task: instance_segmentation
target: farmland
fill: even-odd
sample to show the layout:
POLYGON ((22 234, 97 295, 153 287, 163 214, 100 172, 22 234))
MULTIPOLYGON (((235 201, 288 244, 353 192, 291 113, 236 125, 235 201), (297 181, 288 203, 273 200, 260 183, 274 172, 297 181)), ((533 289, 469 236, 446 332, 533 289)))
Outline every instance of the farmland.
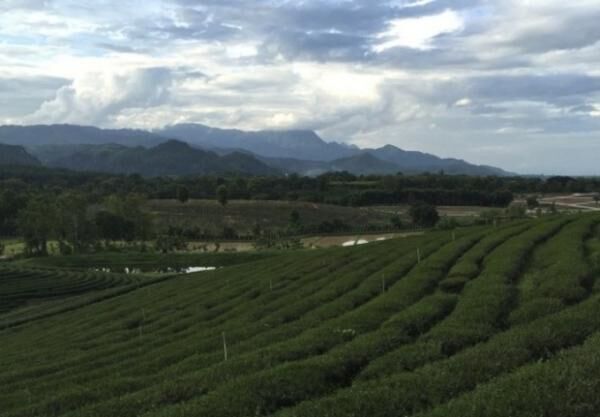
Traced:
MULTIPOLYGON (((403 222, 410 223, 408 212, 409 206, 405 205, 361 207, 348 207, 317 203, 287 201, 233 200, 223 207, 213 200, 191 200, 185 203, 174 200, 149 200, 147 205, 155 220, 163 227, 184 225, 188 228, 196 227, 218 233, 225 227, 231 227, 241 234, 250 234, 255 224, 265 228, 286 228, 289 224, 291 212, 297 211, 302 224, 315 230, 323 222, 338 219, 355 231, 368 230, 369 226, 386 230, 391 228, 390 218, 395 215, 400 216, 403 222)), ((476 218, 486 208, 477 206, 453 207, 438 206, 440 215, 466 220, 476 218)))
POLYGON ((297 211, 301 223, 316 230, 321 223, 334 219, 338 219, 355 230, 365 230, 370 225, 382 228, 390 228, 390 217, 399 209, 391 210, 380 210, 376 208, 357 208, 302 202, 274 201, 253 201, 235 200, 228 202, 224 208, 215 200, 191 200, 183 204, 175 200, 149 200, 148 209, 152 214, 161 227, 185 225, 188 229, 194 227, 214 233, 219 233, 226 227, 230 227, 240 234, 249 235, 254 227, 283 229, 289 225, 291 212, 297 211))
MULTIPOLYGON (((353 416, 588 416, 600 413, 600 355, 600 285, 596 279, 600 266, 600 216, 591 213, 507 222, 497 226, 466 227, 451 231, 436 231, 359 246, 246 254, 199 254, 195 265, 220 266, 213 271, 184 275, 129 275, 89 271, 90 266, 140 265, 149 262, 147 256, 133 259, 86 255, 0 264, 0 415, 4 417, 31 416, 209 416, 213 417, 272 416, 286 417, 353 416)), ((176 264, 191 261, 168 254, 176 264)))

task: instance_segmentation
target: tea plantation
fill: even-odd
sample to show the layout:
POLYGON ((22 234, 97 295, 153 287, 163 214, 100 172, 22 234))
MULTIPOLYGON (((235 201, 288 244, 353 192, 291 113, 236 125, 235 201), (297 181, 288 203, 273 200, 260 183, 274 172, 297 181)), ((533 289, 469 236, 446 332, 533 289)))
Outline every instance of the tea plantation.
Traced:
POLYGON ((86 260, 77 259, 78 270, 56 265, 2 264, 0 272, 0 416, 145 417, 197 416, 218 417, 278 416, 282 417, 517 416, 600 416, 600 283, 600 215, 571 215, 508 223, 500 226, 429 232, 423 235, 355 247, 286 252, 246 258, 242 263, 230 262, 214 271, 185 275, 151 277, 92 272, 82 267, 86 260))

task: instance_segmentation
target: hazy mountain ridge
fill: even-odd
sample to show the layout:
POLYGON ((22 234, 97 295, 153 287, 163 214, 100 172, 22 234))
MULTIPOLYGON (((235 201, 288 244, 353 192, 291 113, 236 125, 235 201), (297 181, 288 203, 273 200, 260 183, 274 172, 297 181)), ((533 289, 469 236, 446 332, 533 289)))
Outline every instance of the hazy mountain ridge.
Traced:
POLYGON ((12 145, 8 145, 0 143, 0 165, 4 165, 35 166, 41 165, 41 162, 36 158, 27 152, 25 148, 21 146, 12 145))
POLYGON ((250 175, 274 175, 281 174, 278 170, 263 163, 251 156, 239 153, 234 153, 224 156, 220 156, 213 152, 196 149, 184 142, 170 140, 151 148, 137 147, 133 148, 115 144, 101 145, 88 145, 80 148, 70 155, 46 162, 48 166, 81 171, 92 171, 123 174, 131 174, 135 173, 145 176, 158 176, 215 175, 231 173, 250 175))
POLYGON ((152 132, 130 129, 101 129, 94 127, 66 125, 0 126, 0 142, 23 145, 45 165, 80 170, 98 170, 102 172, 129 173, 138 168, 141 175, 198 175, 208 173, 236 172, 241 174, 260 175, 282 173, 295 173, 303 175, 316 175, 329 171, 345 170, 355 174, 393 174, 399 172, 410 174, 443 171, 448 174, 487 175, 505 176, 513 174, 494 167, 472 164, 459 159, 443 158, 416 151, 406 151, 392 145, 388 145, 375 149, 361 149, 357 147, 323 140, 315 132, 304 130, 246 132, 242 130, 213 128, 198 124, 178 124, 152 132), (171 142, 171 151, 175 150, 174 140, 178 141, 180 154, 186 153, 181 146, 187 144, 190 155, 184 156, 173 152, 160 156, 155 154, 162 143, 171 142), (151 152, 145 152, 153 147, 158 148, 151 152))
POLYGON ((155 132, 160 135, 185 141, 191 144, 207 148, 229 148, 242 149, 264 157, 281 158, 291 158, 312 161, 331 161, 341 158, 352 156, 361 151, 357 147, 331 142, 326 142, 313 131, 305 130, 297 130, 275 131, 270 130, 249 132, 238 130, 213 128, 197 124, 180 124, 166 127, 155 132))

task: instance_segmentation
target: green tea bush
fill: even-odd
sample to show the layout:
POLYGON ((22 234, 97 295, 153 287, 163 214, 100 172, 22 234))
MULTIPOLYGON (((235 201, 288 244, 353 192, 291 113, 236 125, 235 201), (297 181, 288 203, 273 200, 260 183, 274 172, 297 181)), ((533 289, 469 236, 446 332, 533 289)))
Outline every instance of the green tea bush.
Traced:
POLYGON ((412 372, 399 373, 390 377, 354 385, 350 388, 342 390, 322 399, 303 403, 278 414, 285 417, 318 416, 326 416, 330 417, 343 416, 387 417, 412 414, 444 403, 498 376, 532 362, 549 359, 561 350, 581 343, 591 334, 600 330, 600 298, 594 297, 586 302, 561 312, 506 331, 495 336, 488 341, 477 345, 445 360, 429 364, 412 372))

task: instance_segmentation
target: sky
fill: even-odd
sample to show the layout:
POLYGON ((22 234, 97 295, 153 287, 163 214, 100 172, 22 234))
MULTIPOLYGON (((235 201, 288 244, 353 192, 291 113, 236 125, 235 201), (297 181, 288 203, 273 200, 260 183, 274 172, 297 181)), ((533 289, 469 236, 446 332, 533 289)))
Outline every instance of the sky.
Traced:
POLYGON ((217 127, 248 129, 313 129, 325 139, 371 148, 387 144, 500 167, 524 174, 600 174, 600 0, 276 0, 0 0, 0 124, 39 124, 66 123, 113 127, 152 129, 176 123, 195 122, 217 127))

